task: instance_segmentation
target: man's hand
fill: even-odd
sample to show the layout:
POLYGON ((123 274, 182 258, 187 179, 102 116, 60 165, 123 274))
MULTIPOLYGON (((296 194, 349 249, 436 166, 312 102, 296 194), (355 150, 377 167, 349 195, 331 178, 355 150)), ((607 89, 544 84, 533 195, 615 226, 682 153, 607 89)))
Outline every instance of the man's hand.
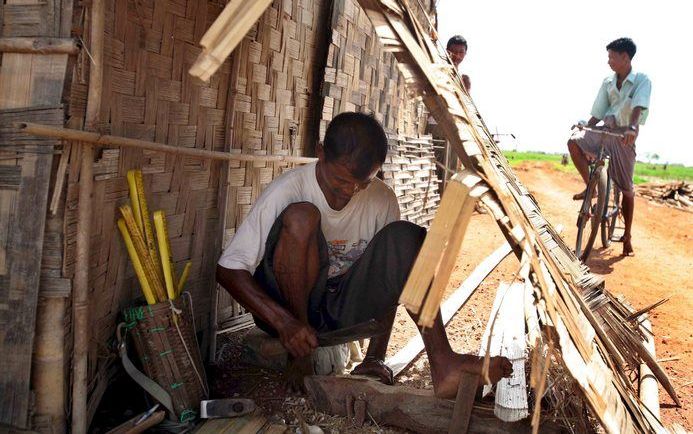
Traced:
POLYGON ((318 345, 318 341, 316 332, 312 327, 297 320, 291 320, 282 327, 278 329, 279 337, 282 344, 293 357, 298 358, 309 357, 318 345))
POLYGON ((634 128, 626 127, 622 128, 622 131, 625 137, 621 141, 622 144, 628 146, 633 146, 638 136, 639 129, 636 125, 634 128))
POLYGON ((290 358, 284 375, 288 390, 291 393, 305 393, 304 378, 314 374, 313 363, 312 357, 308 356, 307 357, 297 358, 290 358))

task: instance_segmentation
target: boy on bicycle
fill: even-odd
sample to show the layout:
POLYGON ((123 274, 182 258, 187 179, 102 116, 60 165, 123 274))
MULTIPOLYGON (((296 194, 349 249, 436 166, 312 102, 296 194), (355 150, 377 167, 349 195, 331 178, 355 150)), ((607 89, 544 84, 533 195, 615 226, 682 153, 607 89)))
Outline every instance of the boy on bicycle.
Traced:
MULTIPOLYGON (((572 160, 586 184, 589 179, 589 162, 586 154, 597 155, 601 143, 606 153, 610 157, 609 174, 623 195, 622 205, 625 227, 623 238, 623 256, 630 256, 634 254, 631 238, 631 229, 634 212, 633 176, 636 155, 635 143, 639 130, 639 126, 645 123, 648 113, 651 85, 649 78, 643 73, 633 71, 631 62, 636 52, 636 46, 630 38, 618 38, 606 46, 608 54, 608 64, 615 74, 605 78, 599 90, 591 111, 591 117, 587 125, 593 127, 603 120, 606 128, 624 134, 623 138, 601 134, 591 131, 579 130, 572 135, 568 142, 568 147, 572 160)), ((585 195, 585 190, 572 198, 581 201, 585 195)))

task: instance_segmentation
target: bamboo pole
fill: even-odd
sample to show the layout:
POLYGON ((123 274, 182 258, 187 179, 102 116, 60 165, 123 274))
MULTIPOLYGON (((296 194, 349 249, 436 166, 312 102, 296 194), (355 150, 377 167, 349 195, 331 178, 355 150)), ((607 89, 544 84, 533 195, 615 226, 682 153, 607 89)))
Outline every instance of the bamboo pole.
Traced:
POLYGON ((39 297, 37 308, 37 317, 42 319, 36 322, 36 329, 33 359, 31 384, 39 387, 35 387, 35 414, 50 416, 50 428, 52 433, 61 434, 65 432, 65 421, 64 358, 64 333, 65 301, 63 297, 39 297))
MULTIPOLYGON (((73 129, 56 127, 28 122, 21 122, 14 125, 28 134, 45 137, 50 137, 59 139, 86 142, 98 146, 130 147, 174 154, 195 158, 230 161, 267 162, 308 163, 317 161, 316 158, 279 155, 261 155, 233 154, 216 151, 211 151, 195 148, 178 147, 149 141, 120 137, 73 129)), ((43 144, 39 142, 35 144, 43 144)))
POLYGON ((87 361, 89 337, 89 304, 88 293, 90 246, 89 246, 91 227, 90 221, 92 212, 91 198, 93 189, 93 148, 87 144, 82 144, 79 192, 79 200, 76 245, 76 263, 74 280, 73 303, 73 332, 74 338, 73 361, 72 410, 72 433, 81 434, 87 434, 87 374, 87 361))
POLYGON ((44 54, 63 54, 74 55, 79 52, 79 47, 75 39, 69 38, 26 37, 0 37, 0 52, 11 53, 44 54))
MULTIPOLYGON (((76 256, 76 270, 74 280, 73 303, 73 323, 74 345, 72 401, 72 434, 86 434, 88 427, 88 367, 87 360, 89 341, 89 273, 93 178, 93 164, 94 154, 92 145, 86 142, 82 146, 80 166, 79 204, 77 221, 76 256)), ((93 129, 98 121, 98 114, 100 110, 103 82, 103 61, 105 10, 105 0, 91 0, 90 52, 93 60, 90 66, 90 71, 85 122, 85 129, 93 129)))

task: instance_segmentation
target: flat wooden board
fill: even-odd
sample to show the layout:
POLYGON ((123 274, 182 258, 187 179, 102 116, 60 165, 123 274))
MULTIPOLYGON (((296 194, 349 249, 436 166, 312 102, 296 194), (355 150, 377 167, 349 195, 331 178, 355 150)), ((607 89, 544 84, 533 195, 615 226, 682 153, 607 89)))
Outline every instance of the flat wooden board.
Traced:
POLYGON ((0 145, 20 145, 21 153, 16 166, 21 172, 18 185, 4 190, 0 187, 0 197, 5 197, 3 203, 9 200, 12 204, 10 212, 1 214, 0 226, 5 230, 4 245, 0 245, 4 259, 4 269, 0 277, 0 369, 0 423, 27 428, 30 402, 30 379, 36 309, 39 285, 45 221, 52 157, 45 146, 33 146, 11 128, 12 123, 19 120, 31 120, 62 126, 64 111, 60 108, 0 110, 0 145))

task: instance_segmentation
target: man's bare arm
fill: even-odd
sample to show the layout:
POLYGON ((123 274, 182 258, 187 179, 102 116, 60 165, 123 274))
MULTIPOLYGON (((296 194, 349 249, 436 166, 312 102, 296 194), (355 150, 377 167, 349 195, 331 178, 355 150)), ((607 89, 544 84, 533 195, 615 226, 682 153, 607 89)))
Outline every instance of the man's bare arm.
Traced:
POLYGON ((642 111, 644 108, 640 106, 636 106, 633 110, 630 117, 629 124, 626 128, 625 134, 624 144, 630 146, 634 144, 637 137, 639 133, 639 122, 642 111))
POLYGON ((318 344, 315 330, 307 324, 302 323, 287 310, 280 305, 263 291, 249 272, 245 270, 233 270, 217 265, 216 276, 217 280, 230 294, 234 299, 277 331, 284 347, 295 357, 305 357, 311 354, 312 350, 316 348, 318 344))

